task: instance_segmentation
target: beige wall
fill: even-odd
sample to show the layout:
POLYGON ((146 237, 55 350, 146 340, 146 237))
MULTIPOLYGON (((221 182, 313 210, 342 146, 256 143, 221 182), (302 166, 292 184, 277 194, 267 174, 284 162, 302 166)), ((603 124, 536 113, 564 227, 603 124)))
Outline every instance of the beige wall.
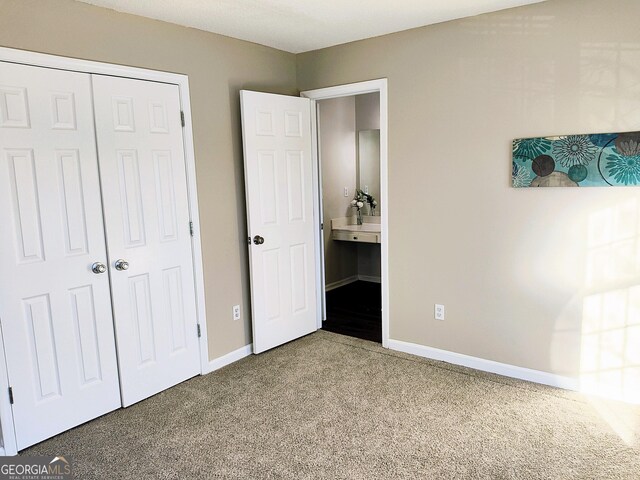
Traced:
POLYGON ((355 96, 356 120, 356 131, 365 130, 380 129, 380 97, 379 93, 375 92, 374 93, 364 94, 355 96))
MULTIPOLYGON (((380 126, 380 94, 376 93, 365 94, 356 96, 356 129, 358 132, 366 130, 379 130, 380 126)), ((371 277, 370 279, 381 279, 381 248, 379 244, 358 244, 358 275, 362 276, 371 277)), ((379 203, 380 201, 380 164, 378 159, 377 164, 369 163, 369 170, 365 176, 373 180, 369 191, 379 203)), ((358 170, 362 173, 363 167, 360 157, 361 148, 359 144, 358 149, 358 170)), ((379 206, 376 213, 380 213, 379 206)), ((376 156, 379 157, 379 148, 376 156)), ((366 211, 369 212, 367 205, 366 211)), ((357 141, 360 142, 360 136, 357 141)), ((365 186, 360 185, 362 189, 365 186)))
POLYGON ((211 359, 238 348, 251 341, 238 93, 240 88, 292 94, 301 90, 384 77, 389 78, 389 220, 391 337, 506 363, 563 374, 575 374, 580 368, 580 346, 588 336, 582 324, 607 317, 627 321, 640 316, 638 238, 640 194, 637 188, 547 189, 512 189, 510 185, 510 144, 515 137, 570 133, 622 131, 640 129, 640 38, 637 27, 640 5, 636 0, 552 0, 539 4, 408 31, 295 56, 241 41, 65 0, 0 0, 0 45, 188 74, 190 79, 203 245, 211 359), (446 304, 447 320, 437 323, 432 316, 434 302, 446 304), (243 321, 233 323, 229 309, 237 302, 243 306, 243 321))
POLYGON ((319 140, 322 166, 323 221, 324 224, 325 282, 328 286, 333 283, 338 282, 357 275, 358 267, 357 244, 349 242, 331 240, 331 219, 353 215, 353 209, 349 206, 355 192, 356 182, 356 120, 355 97, 342 97, 318 102, 320 130, 319 140), (344 187, 348 187, 349 197, 344 196, 344 187))
MULTIPOLYGON (((335 283, 359 275, 380 278, 380 245, 366 245, 332 240, 330 234, 330 220, 334 218, 354 215, 354 211, 350 206, 357 183, 357 131, 359 125, 363 129, 379 128, 379 94, 371 94, 337 98, 318 102, 318 107, 320 114, 320 146, 322 166, 323 221, 326 226, 324 240, 325 283, 329 288, 335 283), (344 197, 343 191, 346 186, 349 190, 349 197, 344 197)), ((363 211, 368 213, 368 206, 363 211)))
MULTIPOLYGON (((640 317, 638 237, 640 188, 512 189, 510 183, 512 138, 556 134, 610 132, 640 129, 640 1, 554 0, 539 4, 418 29, 298 55, 298 87, 303 90, 385 77, 389 80, 389 185, 390 333, 392 338, 544 371, 573 375, 579 371, 581 343, 591 341, 583 323, 608 319, 631 322, 640 317), (446 321, 433 320, 433 303, 446 305, 446 321)), ((612 359, 621 348, 618 335, 611 338, 612 359)))
POLYGON ((190 83, 205 279, 210 358, 216 358, 251 342, 249 291, 242 152, 239 111, 239 89, 245 88, 276 93, 296 94, 295 55, 222 36, 120 13, 68 0, 0 0, 0 45, 4 46, 93 60, 187 74, 190 83), (231 310, 234 303, 242 306, 242 321, 233 322, 231 310))

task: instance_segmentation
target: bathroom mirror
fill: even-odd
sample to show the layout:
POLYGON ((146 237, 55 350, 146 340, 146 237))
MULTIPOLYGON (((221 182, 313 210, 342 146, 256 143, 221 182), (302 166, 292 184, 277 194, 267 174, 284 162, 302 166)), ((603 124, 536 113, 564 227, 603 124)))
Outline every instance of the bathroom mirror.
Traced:
MULTIPOLYGON (((357 182, 357 187, 375 198, 379 204, 380 198, 380 129, 358 131, 357 182)), ((367 206, 366 213, 371 214, 367 206)), ((376 215, 379 215, 379 208, 377 208, 376 215)))

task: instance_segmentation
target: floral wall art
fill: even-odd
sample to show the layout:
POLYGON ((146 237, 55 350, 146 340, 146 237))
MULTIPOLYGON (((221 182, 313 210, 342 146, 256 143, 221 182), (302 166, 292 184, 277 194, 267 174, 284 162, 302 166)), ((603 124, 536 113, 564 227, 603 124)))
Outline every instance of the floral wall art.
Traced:
POLYGON ((513 141, 512 172, 512 187, 565 187, 588 186, 640 186, 640 131, 623 133, 576 135, 517 139, 513 141))

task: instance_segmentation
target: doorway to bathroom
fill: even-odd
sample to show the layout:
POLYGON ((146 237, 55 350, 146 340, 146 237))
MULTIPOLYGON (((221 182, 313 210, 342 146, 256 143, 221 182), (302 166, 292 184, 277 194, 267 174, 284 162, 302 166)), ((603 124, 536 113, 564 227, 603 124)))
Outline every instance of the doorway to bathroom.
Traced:
POLYGON ((388 279, 386 274, 388 265, 387 232, 387 116, 386 79, 382 79, 304 92, 300 95, 312 99, 317 128, 315 134, 318 171, 318 192, 320 208, 319 257, 322 315, 318 327, 330 331, 381 343, 386 346, 388 335, 388 279))
POLYGON ((377 281, 356 280, 350 283, 326 291, 327 313, 322 328, 328 331, 375 342, 381 343, 382 339, 381 287, 381 283, 377 281))

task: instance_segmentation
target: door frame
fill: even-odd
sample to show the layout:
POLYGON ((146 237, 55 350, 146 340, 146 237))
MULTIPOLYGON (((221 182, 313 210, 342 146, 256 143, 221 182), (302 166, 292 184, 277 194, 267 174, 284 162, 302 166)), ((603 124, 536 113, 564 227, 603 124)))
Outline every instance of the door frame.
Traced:
POLYGON ((321 329, 324 316, 325 292, 323 230, 319 226, 323 219, 320 216, 322 206, 321 169, 318 135, 320 129, 316 102, 320 100, 378 92, 380 96, 380 204, 381 226, 381 278, 382 300, 382 346, 389 349, 389 308, 388 219, 389 215, 388 200, 388 85, 387 78, 372 80, 304 91, 299 96, 311 99, 312 119, 312 130, 313 140, 312 149, 317 192, 314 196, 314 210, 318 215, 319 220, 316 224, 317 295, 319 299, 318 328, 321 329))
MULTIPOLYGON (((191 220, 193 227, 193 234, 191 238, 192 254, 196 292, 196 312, 201 334, 199 341, 201 375, 209 372, 208 338, 206 317, 202 252, 196 179, 195 158, 190 101, 189 80, 187 75, 79 59, 4 47, 0 47, 0 61, 4 62, 85 73, 105 75, 173 84, 179 87, 180 104, 184 117, 183 137, 186 169, 188 201, 191 220)), ((12 411, 8 396, 0 393, 0 419, 4 450, 0 446, 0 455, 17 455, 12 411)), ((0 342, 0 392, 7 392, 9 387, 3 346, 0 342)), ((187 224, 183 228, 190 228, 187 224)))

